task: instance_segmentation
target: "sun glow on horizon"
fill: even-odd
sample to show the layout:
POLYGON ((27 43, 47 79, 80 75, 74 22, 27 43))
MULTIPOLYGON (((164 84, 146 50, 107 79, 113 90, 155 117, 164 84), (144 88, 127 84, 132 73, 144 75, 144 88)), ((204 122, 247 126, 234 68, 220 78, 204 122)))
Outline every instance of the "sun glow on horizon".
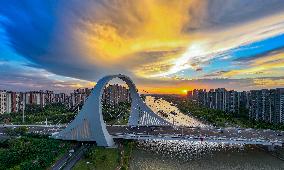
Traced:
POLYGON ((183 94, 187 94, 188 90, 185 89, 183 90, 182 91, 183 94))

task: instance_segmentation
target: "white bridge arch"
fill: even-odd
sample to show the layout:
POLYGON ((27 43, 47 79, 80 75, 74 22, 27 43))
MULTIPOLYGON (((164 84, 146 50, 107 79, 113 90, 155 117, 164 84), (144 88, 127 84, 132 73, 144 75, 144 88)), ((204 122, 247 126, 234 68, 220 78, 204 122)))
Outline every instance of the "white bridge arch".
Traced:
POLYGON ((130 116, 128 121, 128 125, 133 126, 140 126, 161 125, 159 126, 168 125, 173 125, 153 112, 143 101, 138 93, 135 85, 130 78, 124 75, 118 74, 120 75, 112 75, 106 76, 99 80, 94 88, 92 92, 86 101, 82 109, 73 121, 63 130, 57 134, 56 134, 51 137, 58 139, 68 140, 87 141, 96 141, 98 146, 112 146, 114 143, 113 139, 106 129, 106 124, 103 119, 102 108, 101 100, 104 88, 108 83, 110 81, 115 78, 120 78, 128 85, 132 102, 131 103, 131 107, 130 116))

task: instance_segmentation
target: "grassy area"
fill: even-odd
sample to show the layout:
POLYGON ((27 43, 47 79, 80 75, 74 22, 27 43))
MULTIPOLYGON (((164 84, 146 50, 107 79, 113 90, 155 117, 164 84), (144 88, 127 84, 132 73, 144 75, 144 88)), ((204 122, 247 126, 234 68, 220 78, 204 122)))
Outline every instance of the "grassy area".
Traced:
POLYGON ((23 136, 19 138, 13 138, 0 142, 0 169, 45 169, 51 166, 63 153, 67 152, 70 147, 70 143, 52 139, 45 137, 27 136, 23 136))
POLYGON ((90 170, 94 169, 103 170, 112 170, 116 169, 119 165, 120 156, 119 149, 115 148, 108 148, 93 146, 87 153, 84 159, 82 159, 77 163, 73 169, 76 170, 90 170))
POLYGON ((90 170, 94 169, 105 170, 112 170, 117 169, 119 166, 121 170, 125 170, 129 169, 129 165, 134 145, 134 142, 130 141, 122 141, 122 142, 119 148, 107 148, 94 146, 86 153, 85 158, 81 159, 75 166, 72 170, 90 170))
POLYGON ((124 140, 123 143, 123 151, 121 157, 122 162, 121 163, 121 170, 125 170, 129 169, 130 159, 131 161, 132 152, 134 147, 134 143, 135 142, 131 141, 124 140))

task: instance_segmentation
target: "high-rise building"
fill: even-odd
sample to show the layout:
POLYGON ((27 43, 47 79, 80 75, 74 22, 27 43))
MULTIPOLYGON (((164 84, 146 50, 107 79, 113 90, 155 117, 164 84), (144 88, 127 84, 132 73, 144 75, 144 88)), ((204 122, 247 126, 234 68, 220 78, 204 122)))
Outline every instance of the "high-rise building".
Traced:
POLYGON ((200 106, 206 105, 207 98, 206 89, 195 89, 192 91, 188 91, 187 94, 187 98, 191 100, 200 106))
POLYGON ((229 90, 231 91, 226 91, 225 97, 226 95, 225 102, 225 111, 229 112, 236 113, 239 111, 240 103, 240 97, 238 92, 233 90, 229 90))
POLYGON ((283 89, 269 89, 271 90, 265 89, 261 89, 263 90, 251 90, 249 94, 249 117, 256 120, 260 120, 272 123, 281 123, 281 116, 283 115, 283 111, 282 113, 281 110, 283 106, 282 101, 283 93, 283 89))
MULTIPOLYGON (((74 92, 70 94, 70 97, 66 97, 66 100, 70 102, 69 104, 71 109, 72 108, 73 108, 83 104, 87 98, 90 94, 92 90, 92 89, 85 88, 82 88, 74 90, 74 92)), ((63 95, 62 96, 63 98, 63 95)))
POLYGON ((262 106, 262 96, 261 91, 257 90, 251 90, 250 93, 250 98, 249 113, 249 117, 254 119, 257 120, 261 120, 262 118, 262 112, 261 108, 262 110, 261 104, 262 106))
POLYGON ((201 90, 195 89, 192 91, 188 92, 188 99, 191 100, 200 106, 204 106, 209 108, 221 110, 228 112, 235 113, 240 113, 240 109, 242 112, 242 114, 246 111, 249 118, 256 120, 268 122, 273 123, 284 123, 284 88, 255 90, 239 92, 232 90, 227 91, 226 89, 222 88, 212 89, 207 92, 201 88, 201 90))
POLYGON ((216 93, 214 89, 210 89, 207 95, 207 107, 209 108, 216 109, 217 98, 216 93))
POLYGON ((245 109, 243 108, 249 108, 248 97, 248 93, 245 91, 241 91, 243 92, 239 92, 239 108, 245 109))
POLYGON ((6 113, 11 113, 12 111, 12 105, 13 107, 12 100, 13 102, 12 96, 12 92, 6 92, 6 113))
POLYGON ((224 88, 219 88, 215 90, 216 94, 216 99, 217 97, 216 102, 216 109, 225 111, 226 109, 226 89, 224 88))
POLYGON ((0 90, 0 114, 6 113, 7 109, 6 106, 7 108, 7 104, 6 99, 7 101, 6 95, 6 91, 4 91, 0 90))
POLYGON ((116 84, 112 85, 110 85, 105 88, 104 91, 102 98, 102 100, 103 102, 108 104, 115 105, 119 104, 121 102, 130 102, 130 96, 129 89, 126 88, 126 87, 116 84))
POLYGON ((278 88, 276 89, 275 100, 275 115, 277 123, 284 123, 284 88, 278 88))
POLYGON ((54 98, 55 95, 53 91, 50 91, 46 90, 45 93, 45 100, 44 98, 46 104, 47 103, 53 103, 54 101, 55 96, 54 98))
POLYGON ((238 92, 233 90, 228 91, 224 88, 220 88, 216 89, 210 89, 207 93, 205 89, 199 89, 201 90, 195 89, 192 91, 188 92, 188 99, 192 101, 200 106, 204 106, 209 108, 216 109, 228 112, 232 112, 234 113, 239 112, 239 110, 241 102, 244 103, 247 101, 241 101, 241 93, 238 92))
POLYGON ((6 93, 6 113, 17 112, 20 110, 21 106, 21 97, 20 93, 16 92, 8 91, 6 93))
POLYGON ((24 101, 25 105, 41 105, 39 106, 44 107, 46 104, 46 100, 45 93, 42 91, 29 91, 31 92, 26 92, 24 95, 24 101))

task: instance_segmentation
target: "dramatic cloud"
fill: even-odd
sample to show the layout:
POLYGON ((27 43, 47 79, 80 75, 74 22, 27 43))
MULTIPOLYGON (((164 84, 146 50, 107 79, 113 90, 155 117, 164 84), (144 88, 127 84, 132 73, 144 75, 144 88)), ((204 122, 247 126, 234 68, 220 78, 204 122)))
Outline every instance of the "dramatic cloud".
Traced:
MULTIPOLYGON (((189 79, 196 86, 200 85, 200 79, 210 79, 217 84, 222 84, 221 78, 233 82, 237 81, 258 84, 251 79, 263 77, 278 77, 283 75, 283 52, 274 52, 284 47, 282 34, 284 34, 284 2, 280 0, 263 1, 259 0, 206 0, 202 1, 198 0, 179 1, 165 0, 154 1, 150 0, 128 1, 113 0, 79 1, 71 0, 67 2, 63 1, 21 1, 5 0, 0 2, 0 48, 9 52, 1 53, 4 59, 13 58, 18 55, 27 59, 26 64, 29 68, 40 69, 51 74, 58 75, 91 81, 96 81, 101 77, 107 74, 115 74, 119 73, 128 74, 141 84, 146 86, 149 82, 154 87, 167 79, 175 85, 177 77, 182 79, 178 84, 184 88, 189 79), (280 37, 272 42, 265 42, 274 37, 280 37)), ((0 60, 0 68, 4 68, 1 64, 6 60, 0 60)), ((173 86, 167 85, 168 89, 173 86)))
POLYGON ((15 66, 14 63, 6 62, 8 63, 0 64, 1 69, 0 72, 1 79, 0 84, 0 89, 11 90, 16 91, 29 90, 33 91, 34 90, 55 90, 59 92, 70 92, 70 90, 78 88, 83 88, 87 87, 92 88, 96 83, 83 80, 72 78, 59 76, 42 69, 35 68, 26 66, 15 66))

